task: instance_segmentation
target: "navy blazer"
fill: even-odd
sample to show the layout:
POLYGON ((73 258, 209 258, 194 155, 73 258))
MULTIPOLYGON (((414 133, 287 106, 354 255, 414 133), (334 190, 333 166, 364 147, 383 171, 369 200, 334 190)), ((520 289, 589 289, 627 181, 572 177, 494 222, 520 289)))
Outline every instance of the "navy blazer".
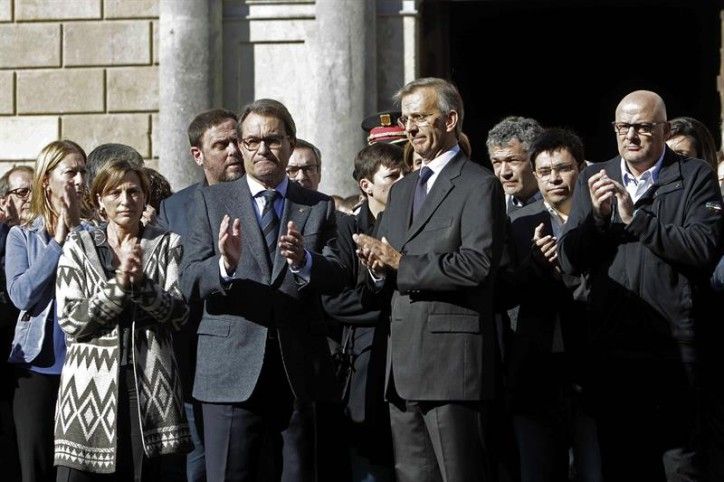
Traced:
MULTIPOLYGON (((185 401, 192 402, 192 391, 196 361, 196 334, 202 315, 203 303, 197 300, 189 303, 189 315, 188 322, 183 325, 180 330, 173 333, 173 344, 181 379, 185 401)), ((178 234, 181 238, 182 244, 188 239, 190 230, 189 219, 192 208, 196 191, 208 185, 204 181, 193 184, 161 201, 155 225, 165 230, 178 234)))

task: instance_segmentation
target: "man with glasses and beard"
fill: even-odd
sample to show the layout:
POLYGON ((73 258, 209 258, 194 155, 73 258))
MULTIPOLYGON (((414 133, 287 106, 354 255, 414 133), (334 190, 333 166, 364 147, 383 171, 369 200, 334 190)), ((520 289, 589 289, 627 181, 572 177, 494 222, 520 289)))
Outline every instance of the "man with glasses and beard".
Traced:
MULTIPOLYGON (((156 222, 161 227, 180 235, 183 242, 187 242, 190 234, 189 214, 192 207, 195 192, 203 187, 236 180, 243 175, 244 171, 238 140, 237 127, 237 114, 224 109, 213 109, 197 115, 189 125, 188 134, 190 145, 190 152, 196 164, 203 169, 204 175, 203 180, 188 187, 163 200, 160 205, 156 222)), ((199 325, 203 307, 202 303, 191 302, 189 320, 180 331, 174 333, 174 349, 181 374, 182 384, 184 389, 185 407, 195 449, 186 456, 185 474, 188 482, 205 482, 205 466, 201 405, 192 398, 192 390, 196 360, 196 331, 199 325)), ((164 470, 167 476, 171 477, 170 472, 179 469, 170 463, 164 470)))

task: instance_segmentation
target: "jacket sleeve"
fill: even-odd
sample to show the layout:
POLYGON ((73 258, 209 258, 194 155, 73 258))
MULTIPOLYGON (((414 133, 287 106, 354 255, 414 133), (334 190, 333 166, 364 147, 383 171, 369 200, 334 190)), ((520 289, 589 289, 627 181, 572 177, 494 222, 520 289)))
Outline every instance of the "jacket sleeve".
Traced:
POLYGON ((685 216, 683 224, 679 225, 664 222, 651 210, 642 208, 637 211, 627 230, 636 236, 638 240, 658 256, 672 264, 684 265, 694 268, 711 268, 719 253, 719 243, 721 235, 722 221, 721 209, 722 203, 721 194, 713 174, 705 170, 701 168, 693 172, 690 180, 691 186, 684 210, 685 216))
POLYGON ((321 229, 320 237, 322 244, 322 254, 311 252, 312 261, 310 282, 318 294, 336 294, 340 292, 346 283, 349 272, 340 260, 340 255, 337 246, 337 229, 334 202, 329 199, 324 202, 325 208, 325 222, 321 229))
POLYGON ((588 180, 593 173, 599 171, 601 166, 590 166, 584 170, 577 180, 573 196, 571 212, 565 224, 557 246, 558 259, 561 270, 565 273, 576 276, 588 271, 614 251, 618 244, 613 232, 609 230, 607 225, 596 220, 593 215, 588 180))
MULTIPOLYGON (((496 177, 489 176, 485 178, 475 189, 471 189, 461 209, 460 245, 455 251, 439 253, 433 252, 411 255, 407 254, 402 256, 396 278, 397 288, 402 292, 416 290, 449 291, 467 287, 474 287, 490 280, 497 271, 503 247, 505 223, 505 208, 502 187, 496 177)), ((383 217, 383 224, 387 221, 392 222, 388 217, 383 217)))
POLYGON ((56 283, 56 300, 59 325, 71 340, 79 340, 96 336, 110 330, 116 325, 125 303, 129 295, 116 283, 115 279, 95 281, 92 277, 92 269, 86 266, 82 243, 78 235, 72 235, 67 239, 58 266, 58 271, 56 283), (100 285, 94 289, 91 284, 96 282, 100 285))
POLYGON ((219 265, 220 255, 215 252, 215 246, 218 241, 218 233, 213 232, 209 218, 206 200, 202 188, 195 191, 190 216, 190 221, 189 225, 193 227, 184 243, 185 250, 181 266, 180 286, 184 297, 189 301, 206 299, 209 295, 226 292, 222 282, 219 265))
POLYGON ((151 316, 152 319, 159 323, 168 323, 178 330, 187 321, 189 312, 188 307, 181 293, 179 285, 179 266, 182 258, 183 250, 179 236, 175 234, 170 234, 168 243, 159 243, 157 248, 159 252, 152 258, 157 259, 159 270, 165 270, 164 283, 163 287, 147 276, 139 288, 135 288, 131 293, 130 300, 151 316))
POLYGON ((53 283, 62 249, 60 245, 53 239, 39 252, 37 258, 31 261, 28 257, 28 243, 32 242, 33 233, 19 226, 15 226, 9 231, 6 248, 6 262, 5 266, 7 283, 7 289, 10 299, 18 309, 31 311, 36 305, 46 307, 53 294, 53 283))
POLYGON ((322 302, 327 314, 335 320, 345 324, 361 326, 373 326, 377 324, 382 311, 377 307, 371 307, 368 298, 373 298, 380 301, 384 296, 366 297, 366 279, 367 275, 365 266, 360 267, 356 254, 356 246, 352 237, 357 231, 357 223, 353 217, 350 216, 338 219, 337 229, 338 233, 337 244, 341 263, 350 271, 346 286, 342 292, 337 295, 327 296, 322 296, 322 302), (364 270, 361 282, 357 282, 360 278, 360 269, 364 270))

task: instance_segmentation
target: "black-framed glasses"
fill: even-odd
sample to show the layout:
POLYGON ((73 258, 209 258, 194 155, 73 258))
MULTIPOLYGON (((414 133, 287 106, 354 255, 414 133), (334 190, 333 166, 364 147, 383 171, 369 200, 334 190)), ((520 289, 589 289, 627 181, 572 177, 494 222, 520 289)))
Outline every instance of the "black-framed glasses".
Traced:
POLYGON ((429 124, 429 118, 435 114, 434 111, 433 113, 411 114, 408 116, 402 115, 404 116, 399 117, 397 122, 399 127, 403 129, 406 129, 408 122, 412 122, 415 126, 425 126, 429 124))
POLYGON ((317 174, 319 165, 315 164, 303 166, 287 166, 286 171, 287 175, 291 177, 295 177, 300 171, 306 175, 317 174))
POLYGON ((253 151, 258 150, 262 142, 270 149, 276 149, 280 148, 284 139, 289 136, 283 135, 271 135, 263 138, 249 137, 242 139, 241 144, 248 150, 253 151))
POLYGON ((666 124, 668 121, 659 121, 655 122, 633 123, 615 122, 611 122, 615 132, 620 136, 624 136, 628 134, 629 130, 633 127, 635 132, 640 135, 651 135, 654 129, 657 125, 666 124))
POLYGON ((13 195, 21 199, 27 199, 31 192, 31 188, 24 187, 22 188, 18 188, 11 190, 7 192, 7 195, 13 195))
POLYGON ((564 164, 548 167, 541 168, 534 170, 535 175, 540 179, 545 180, 549 179, 551 175, 555 173, 561 175, 569 174, 574 171, 575 164, 571 163, 569 164, 564 164))

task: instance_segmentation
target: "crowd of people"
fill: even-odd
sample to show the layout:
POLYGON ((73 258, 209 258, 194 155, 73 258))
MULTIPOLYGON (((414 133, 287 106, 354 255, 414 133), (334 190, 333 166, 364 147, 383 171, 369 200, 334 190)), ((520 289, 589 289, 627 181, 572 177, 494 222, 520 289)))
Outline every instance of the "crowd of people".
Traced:
POLYGON ((722 192, 724 173, 712 136, 703 124, 689 116, 668 120, 664 100, 653 91, 632 91, 615 107, 612 128, 619 154, 607 161, 589 162, 577 133, 518 116, 505 117, 489 131, 486 144, 492 170, 476 163, 463 127, 464 103, 454 84, 441 78, 420 78, 402 87, 393 98, 400 110, 378 113, 362 122, 370 143, 356 154, 352 175, 360 192, 348 198, 320 193, 322 152, 311 143, 297 137, 295 121, 282 102, 259 98, 237 113, 221 108, 199 113, 187 128, 191 155, 204 174, 201 181, 177 192, 128 145, 106 143, 88 153, 72 140, 55 141, 42 148, 34 167, 14 166, 0 180, 0 347, 0 463, 4 480, 29 482, 144 481, 525 482, 724 481, 724 391, 719 319, 724 287, 722 192))

